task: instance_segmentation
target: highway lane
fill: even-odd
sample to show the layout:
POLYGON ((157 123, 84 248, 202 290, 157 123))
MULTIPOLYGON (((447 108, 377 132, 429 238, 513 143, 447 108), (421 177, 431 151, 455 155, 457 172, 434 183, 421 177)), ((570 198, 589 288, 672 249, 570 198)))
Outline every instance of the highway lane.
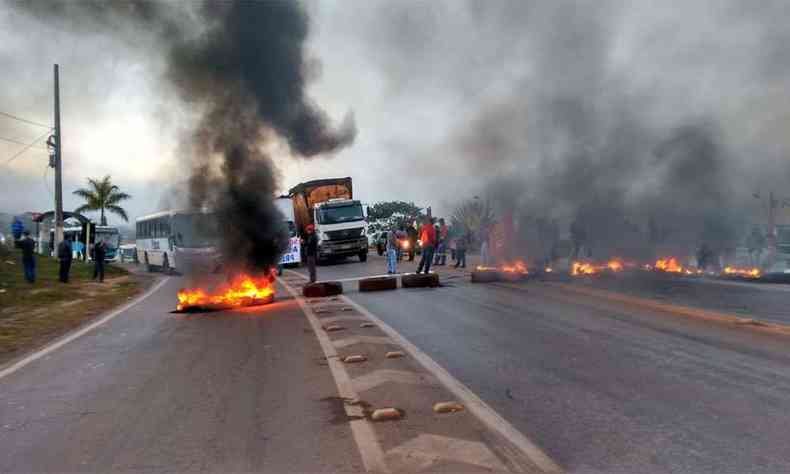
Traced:
POLYGON ((338 394, 331 374, 321 362, 322 352, 298 305, 281 290, 274 305, 208 314, 178 315, 168 313, 175 305, 175 293, 184 280, 174 276, 157 292, 105 324, 10 375, 0 380, 0 472, 129 471, 213 471, 328 472, 361 470, 362 465, 341 406, 325 400, 338 394))
MULTIPOLYGON (((790 355, 787 338, 734 329, 569 294, 532 282, 523 291, 489 285, 473 285, 458 277, 446 288, 378 293, 348 293, 353 299, 372 311, 458 378, 571 472, 790 472, 790 453, 785 449, 787 428, 790 424, 790 355)), ((320 268, 320 278, 336 278, 377 272, 381 266, 375 257, 368 265, 353 263, 320 268)))

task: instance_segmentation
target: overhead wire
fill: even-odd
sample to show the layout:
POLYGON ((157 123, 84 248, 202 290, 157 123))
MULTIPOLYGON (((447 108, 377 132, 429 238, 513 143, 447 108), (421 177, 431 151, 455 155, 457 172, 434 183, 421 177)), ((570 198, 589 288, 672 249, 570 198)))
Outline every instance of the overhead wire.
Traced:
POLYGON ((0 111, 0 115, 25 123, 36 126, 52 129, 53 128, 49 125, 42 124, 37 122, 26 119, 7 113, 0 111))
POLYGON ((12 143, 20 145, 28 145, 28 143, 17 140, 4 137, 0 137, 0 140, 6 141, 12 143))
POLYGON ((4 164, 7 165, 15 159, 20 156, 34 146, 38 142, 48 135, 51 132, 48 129, 47 131, 28 144, 21 150, 8 159, 4 164))

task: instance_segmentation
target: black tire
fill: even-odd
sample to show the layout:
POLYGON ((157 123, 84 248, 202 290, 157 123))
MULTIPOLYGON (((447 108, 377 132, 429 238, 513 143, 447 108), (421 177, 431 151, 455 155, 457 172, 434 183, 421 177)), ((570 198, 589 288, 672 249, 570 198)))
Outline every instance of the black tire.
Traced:
POLYGON ((168 255, 165 252, 163 259, 162 269, 162 273, 169 275, 171 272, 171 268, 170 268, 168 255))
POLYGON ((364 251, 362 252, 360 252, 359 256, 360 262, 367 262, 368 252, 364 251))
POLYGON ((303 287, 303 296, 310 298, 319 298, 343 294, 343 288, 342 283, 330 281, 328 282, 312 283, 303 287))
POLYGON ((146 267, 146 271, 150 273, 151 272, 153 272, 153 268, 151 264, 150 265, 149 260, 147 252, 144 255, 144 262, 146 267))
POLYGON ((388 277, 382 277, 366 278, 359 280, 359 291, 362 292, 376 291, 393 290, 397 289, 397 278, 392 276, 388 277))
POLYGON ((403 288, 409 288, 438 287, 440 283, 438 274, 434 273, 429 274, 411 274, 403 275, 401 279, 401 284, 403 288))

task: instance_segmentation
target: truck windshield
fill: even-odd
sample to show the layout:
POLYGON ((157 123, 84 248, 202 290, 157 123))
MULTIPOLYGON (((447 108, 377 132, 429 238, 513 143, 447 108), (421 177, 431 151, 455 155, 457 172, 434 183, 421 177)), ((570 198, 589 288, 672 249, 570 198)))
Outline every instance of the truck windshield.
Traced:
POLYGON ((320 208, 317 213, 317 219, 319 224, 332 224, 344 222, 364 220, 364 216, 361 204, 356 203, 345 206, 330 207, 320 208))
POLYGON ((194 214, 177 214, 173 216, 173 234, 176 246, 184 248, 200 248, 211 247, 216 245, 218 235, 216 217, 212 214, 208 214, 196 213, 194 214))

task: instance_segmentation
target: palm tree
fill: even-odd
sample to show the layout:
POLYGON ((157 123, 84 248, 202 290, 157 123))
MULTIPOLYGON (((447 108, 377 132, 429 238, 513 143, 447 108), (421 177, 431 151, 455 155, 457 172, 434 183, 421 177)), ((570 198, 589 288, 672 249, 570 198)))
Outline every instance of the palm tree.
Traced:
POLYGON ((101 212, 100 225, 107 225, 105 214, 105 210, 120 216, 123 220, 128 222, 128 217, 126 211, 117 204, 132 197, 128 194, 120 191, 118 187, 112 183, 110 175, 106 175, 103 179, 99 180, 91 178, 87 179, 89 187, 78 189, 72 193, 85 199, 86 203, 76 209, 75 213, 81 213, 88 210, 101 212))
POLYGON ((495 221, 495 216, 492 204, 488 199, 481 200, 477 197, 470 199, 458 203, 452 212, 451 221, 453 227, 458 229, 472 239, 475 245, 479 239, 482 230, 490 227, 495 221))

